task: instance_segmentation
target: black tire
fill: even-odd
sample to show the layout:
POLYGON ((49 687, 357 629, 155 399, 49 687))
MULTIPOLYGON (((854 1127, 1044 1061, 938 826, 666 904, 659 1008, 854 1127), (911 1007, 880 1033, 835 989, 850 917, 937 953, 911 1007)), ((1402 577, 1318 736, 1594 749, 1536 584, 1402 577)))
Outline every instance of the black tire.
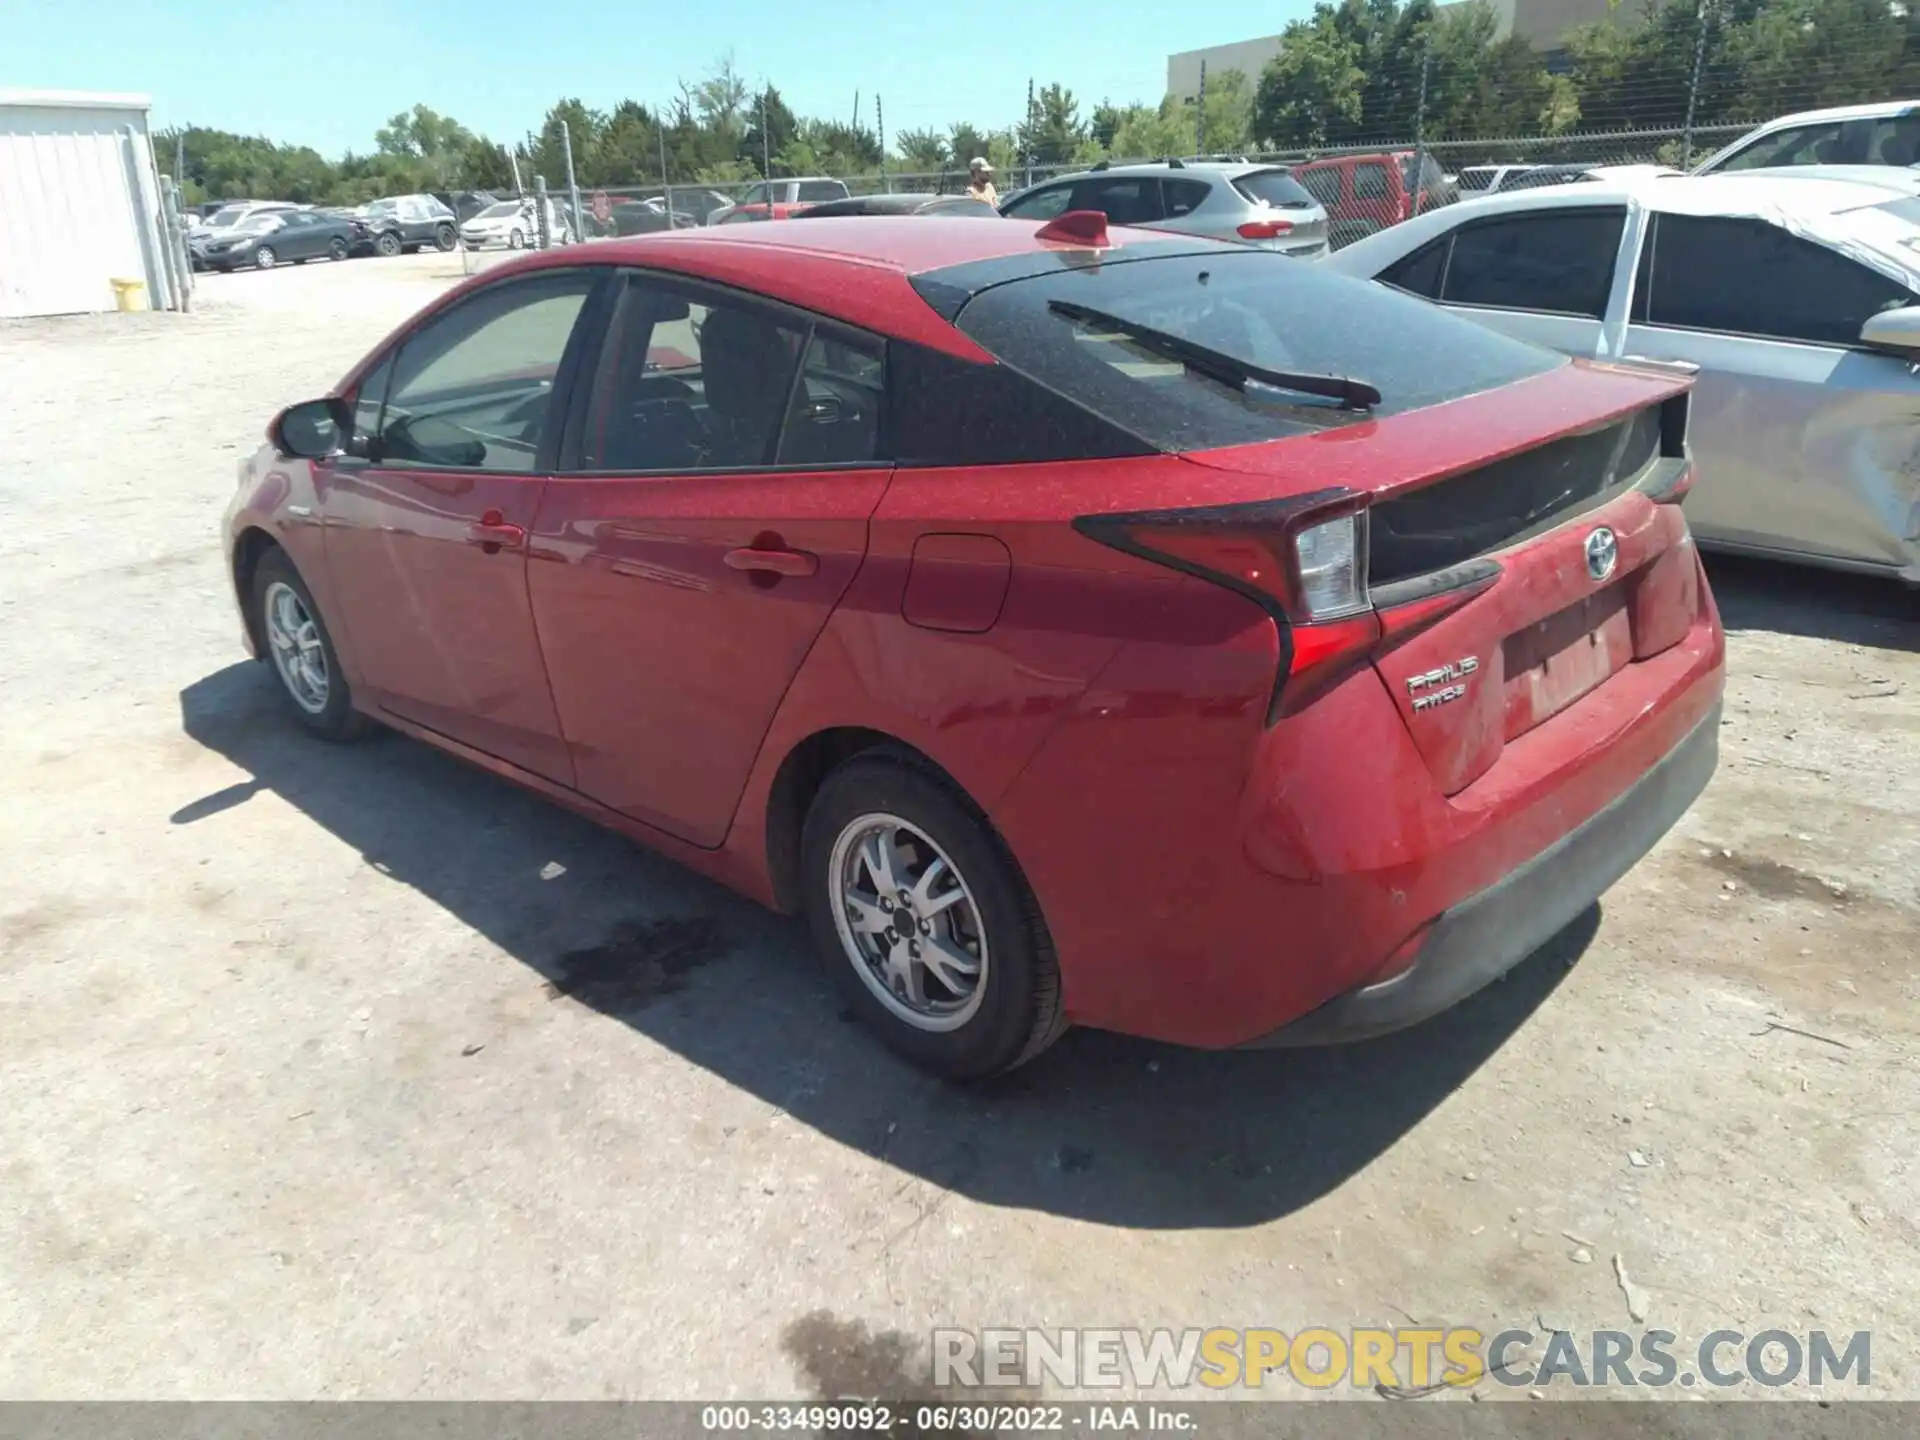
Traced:
POLYGON ((418 253, 421 247, 417 244, 403 244, 401 248, 403 254, 412 255, 418 253))
POLYGON ((399 255, 402 251, 402 247, 399 237, 391 232, 383 232, 375 238, 375 251, 379 256, 389 258, 399 255))
POLYGON ((307 261, 307 257, 300 257, 294 259, 292 263, 297 266, 303 266, 307 261))
POLYGON ((929 769, 904 756, 871 752, 849 761, 826 777, 809 808, 802 835, 802 877, 806 913, 820 957, 851 1007, 884 1043, 929 1072, 951 1080, 979 1080, 1003 1073, 1037 1056, 1066 1029, 1057 964, 1044 922, 1014 859, 988 821, 929 769), (843 901, 832 858, 836 842, 854 822, 877 811, 905 822, 943 851, 971 894, 988 955, 978 1009, 959 1027, 941 1032, 919 1028, 891 1010, 867 983, 841 938, 835 915, 843 901))
POLYGON ((344 239, 336 237, 329 242, 328 253, 330 260, 334 262, 341 262, 347 260, 349 253, 349 246, 344 239))
POLYGON ((457 235, 452 225, 442 224, 435 231, 434 242, 437 249, 442 252, 451 252, 457 245, 457 235))
POLYGON ((309 590, 285 552, 276 547, 264 553, 255 568, 252 589, 252 611, 263 660, 273 675, 275 688, 294 717, 313 734, 331 742, 355 739, 371 728, 366 718, 353 708, 350 689, 340 667, 337 653, 324 619, 309 590), (312 621, 324 660, 328 684, 324 706, 313 711, 295 697, 293 689, 274 657, 267 606, 269 596, 279 584, 292 590, 312 621))

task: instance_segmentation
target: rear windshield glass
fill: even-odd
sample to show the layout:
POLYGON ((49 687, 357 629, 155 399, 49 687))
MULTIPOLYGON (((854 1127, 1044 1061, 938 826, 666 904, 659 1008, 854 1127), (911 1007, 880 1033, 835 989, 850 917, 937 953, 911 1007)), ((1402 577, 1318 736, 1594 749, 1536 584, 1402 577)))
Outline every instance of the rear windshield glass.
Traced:
POLYGON ((1337 408, 1337 403, 1257 383, 1239 388, 1220 379, 1237 362, 1292 375, 1339 375, 1373 385, 1382 395, 1371 416, 1392 415, 1484 391, 1567 364, 1563 356, 1508 337, 1401 293, 1270 252, 1226 250, 1104 264, 1075 255, 1058 271, 983 289, 959 313, 956 324, 1002 362, 1166 452, 1264 441, 1350 423, 1370 413, 1337 408), (1200 369, 1168 353, 1183 343, 1209 353, 1200 369), (1089 310, 1113 317, 1121 326, 1086 317, 1089 310), (1139 335, 1143 326, 1174 343, 1139 335))
POLYGON ((1238 177, 1233 182, 1234 187, 1243 197, 1279 208, 1310 208, 1315 202, 1313 196, 1286 171, 1277 169, 1256 172, 1238 177))

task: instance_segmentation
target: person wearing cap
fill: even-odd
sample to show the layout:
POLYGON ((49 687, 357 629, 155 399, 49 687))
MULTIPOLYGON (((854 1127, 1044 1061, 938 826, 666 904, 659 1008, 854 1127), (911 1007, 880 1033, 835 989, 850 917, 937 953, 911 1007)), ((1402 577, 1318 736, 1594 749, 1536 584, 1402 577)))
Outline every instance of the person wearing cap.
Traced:
POLYGON ((992 181, 993 168, 984 157, 974 157, 969 163, 969 184, 966 196, 998 208, 997 193, 992 181))

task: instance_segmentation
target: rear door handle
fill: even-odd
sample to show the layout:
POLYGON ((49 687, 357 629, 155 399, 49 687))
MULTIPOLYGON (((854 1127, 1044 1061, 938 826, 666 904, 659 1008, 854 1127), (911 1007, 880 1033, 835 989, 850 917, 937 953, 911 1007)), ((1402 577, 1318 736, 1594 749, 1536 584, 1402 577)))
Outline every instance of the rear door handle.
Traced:
POLYGON ((722 559, 728 567, 736 570, 792 577, 810 576, 816 573, 818 565, 817 557, 810 553, 786 549, 741 547, 726 551, 722 559))
POLYGON ((497 554, 504 548, 520 549, 526 543, 527 533, 523 526, 506 522, 498 509, 490 509, 469 528, 469 541, 479 545, 486 554, 497 554))

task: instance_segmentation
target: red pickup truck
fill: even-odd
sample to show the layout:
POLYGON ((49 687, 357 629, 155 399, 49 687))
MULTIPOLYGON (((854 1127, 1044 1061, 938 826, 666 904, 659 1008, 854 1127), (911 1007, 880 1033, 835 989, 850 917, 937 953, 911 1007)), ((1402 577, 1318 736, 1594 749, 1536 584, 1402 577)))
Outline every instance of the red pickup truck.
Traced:
POLYGON ((847 198, 851 192, 843 181, 822 177, 805 177, 758 182, 749 188, 735 204, 714 211, 706 221, 710 225, 769 219, 784 219, 811 204, 847 198))
POLYGON ((1458 187, 1447 178, 1432 154, 1425 156, 1417 186, 1414 177, 1415 151, 1399 151, 1335 156, 1293 165, 1290 174, 1321 204, 1328 214, 1330 248, 1337 249, 1375 232, 1459 199, 1458 187))

